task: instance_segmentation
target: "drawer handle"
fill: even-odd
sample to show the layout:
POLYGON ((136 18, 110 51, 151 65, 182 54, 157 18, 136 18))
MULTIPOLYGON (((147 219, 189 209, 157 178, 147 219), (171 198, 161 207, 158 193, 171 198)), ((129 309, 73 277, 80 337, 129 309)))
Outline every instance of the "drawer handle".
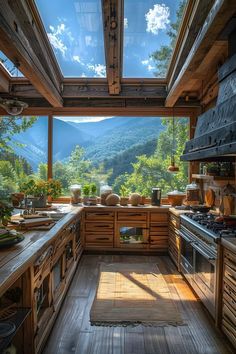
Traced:
POLYGON ((103 237, 99 237, 101 238, 97 237, 96 240, 109 240, 109 238, 103 237))

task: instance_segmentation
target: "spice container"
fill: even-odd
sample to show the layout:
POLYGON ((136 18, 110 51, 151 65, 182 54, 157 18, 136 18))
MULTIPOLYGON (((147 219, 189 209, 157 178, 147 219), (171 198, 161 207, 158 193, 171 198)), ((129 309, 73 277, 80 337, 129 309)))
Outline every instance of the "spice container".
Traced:
POLYGON ((200 202, 200 191, 199 186, 195 183, 194 182, 186 186, 186 197, 185 204, 190 205, 198 205, 200 202))
POLYGON ((108 196, 108 195, 112 194, 112 187, 111 187, 108 185, 102 185, 100 188, 100 193, 101 203, 102 205, 106 205, 106 199, 108 196))
POLYGON ((71 194, 71 202, 72 204, 76 204, 81 202, 81 185, 75 184, 69 187, 71 194))

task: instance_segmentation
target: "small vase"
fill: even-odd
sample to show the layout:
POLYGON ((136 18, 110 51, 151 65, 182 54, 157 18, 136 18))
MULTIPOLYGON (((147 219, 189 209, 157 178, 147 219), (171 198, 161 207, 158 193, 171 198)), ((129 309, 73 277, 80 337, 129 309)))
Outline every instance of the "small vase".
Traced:
POLYGON ((43 195, 39 197, 35 197, 31 199, 32 201, 32 208, 45 208, 47 204, 47 196, 45 195, 43 195))
POLYGON ((129 198, 127 197, 120 197, 120 205, 125 206, 129 205, 128 204, 129 198))

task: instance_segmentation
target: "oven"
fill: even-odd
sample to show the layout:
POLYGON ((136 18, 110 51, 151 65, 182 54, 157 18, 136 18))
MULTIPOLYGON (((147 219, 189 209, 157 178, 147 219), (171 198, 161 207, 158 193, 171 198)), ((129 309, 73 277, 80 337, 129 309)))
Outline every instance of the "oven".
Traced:
POLYGON ((184 275, 196 293, 207 308, 214 318, 215 317, 216 305, 216 291, 217 281, 216 277, 217 257, 217 246, 214 242, 210 244, 206 242, 195 233, 190 230, 185 226, 181 224, 180 231, 180 239, 181 261, 180 260, 181 267, 181 271, 184 275))

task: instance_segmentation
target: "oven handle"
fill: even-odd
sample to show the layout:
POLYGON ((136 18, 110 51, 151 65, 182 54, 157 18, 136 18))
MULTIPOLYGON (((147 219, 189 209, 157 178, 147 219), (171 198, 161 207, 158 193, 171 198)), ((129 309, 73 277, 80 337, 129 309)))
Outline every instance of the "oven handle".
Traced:
POLYGON ((191 244, 192 244, 196 241, 192 239, 187 236, 180 230, 179 233, 180 236, 185 240, 191 244))
POLYGON ((197 243, 193 243, 192 245, 195 250, 196 250, 203 256, 208 260, 211 261, 215 261, 216 259, 217 258, 205 252, 199 247, 197 243))

